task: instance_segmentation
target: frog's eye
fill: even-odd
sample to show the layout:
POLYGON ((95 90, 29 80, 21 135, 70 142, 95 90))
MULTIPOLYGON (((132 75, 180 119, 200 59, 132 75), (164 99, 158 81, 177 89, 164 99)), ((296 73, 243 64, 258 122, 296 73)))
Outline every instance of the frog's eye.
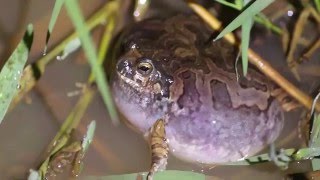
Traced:
POLYGON ((145 76, 150 74, 151 73, 153 69, 153 65, 151 63, 147 62, 140 62, 137 67, 138 74, 139 72, 140 74, 145 76))

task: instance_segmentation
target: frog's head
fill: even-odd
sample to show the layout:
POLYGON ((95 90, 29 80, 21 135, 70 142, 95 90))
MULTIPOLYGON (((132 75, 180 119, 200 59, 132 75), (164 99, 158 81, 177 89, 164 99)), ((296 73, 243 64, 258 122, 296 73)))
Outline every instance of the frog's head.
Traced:
POLYGON ((116 60, 111 80, 114 100, 120 111, 127 117, 129 121, 143 131, 146 131, 154 122, 156 120, 164 115, 167 108, 169 96, 169 88, 173 81, 171 76, 167 73, 166 69, 165 61, 154 53, 162 49, 157 46, 157 42, 151 39, 156 37, 149 34, 157 32, 151 29, 148 33, 148 28, 153 28, 145 25, 141 26, 138 25, 123 33, 123 37, 121 39, 120 52, 116 60))

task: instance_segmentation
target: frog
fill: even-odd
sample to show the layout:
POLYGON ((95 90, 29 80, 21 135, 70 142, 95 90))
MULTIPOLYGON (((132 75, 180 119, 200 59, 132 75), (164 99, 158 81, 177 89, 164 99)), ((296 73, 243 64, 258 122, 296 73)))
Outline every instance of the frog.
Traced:
POLYGON ((210 164, 219 164, 237 161, 254 155, 276 140, 280 135, 284 125, 284 113, 279 102, 271 95, 276 85, 260 72, 250 66, 246 76, 237 76, 235 69, 241 67, 235 65, 236 54, 237 48, 229 44, 225 40, 211 41, 213 32, 202 19, 195 15, 184 15, 180 14, 172 17, 147 19, 126 27, 121 34, 119 50, 113 61, 113 68, 110 79, 110 86, 114 101, 119 111, 127 120, 128 124, 142 134, 146 134, 158 119, 165 119, 166 142, 168 143, 170 153, 184 161, 193 163, 210 164))

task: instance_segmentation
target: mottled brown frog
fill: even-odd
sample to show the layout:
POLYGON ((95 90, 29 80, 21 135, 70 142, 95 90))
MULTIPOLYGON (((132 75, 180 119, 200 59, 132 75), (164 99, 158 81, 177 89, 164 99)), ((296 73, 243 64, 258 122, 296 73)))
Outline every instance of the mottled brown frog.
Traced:
POLYGON ((123 34, 121 52, 117 60, 111 80, 111 84, 115 103, 131 124, 141 132, 146 133, 155 121, 160 118, 166 117, 166 133, 171 153, 180 158, 187 161, 210 164, 234 161, 254 154, 275 140, 279 135, 284 123, 283 113, 279 104, 271 95, 274 85, 264 76, 253 69, 249 68, 248 75, 237 80, 234 67, 235 53, 234 48, 222 40, 215 42, 209 41, 212 30, 199 18, 195 16, 184 16, 180 15, 167 19, 160 19, 146 20, 127 28, 123 34))

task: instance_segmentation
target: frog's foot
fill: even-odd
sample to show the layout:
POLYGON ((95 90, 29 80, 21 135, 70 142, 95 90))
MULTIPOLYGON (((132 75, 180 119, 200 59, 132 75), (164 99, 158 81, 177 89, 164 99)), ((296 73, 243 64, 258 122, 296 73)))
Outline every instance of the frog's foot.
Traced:
POLYGON ((152 163, 151 167, 147 176, 147 180, 152 180, 153 178, 154 173, 158 171, 163 170, 166 168, 168 156, 169 149, 168 144, 166 137, 165 126, 165 120, 161 119, 160 119, 155 122, 150 131, 149 136, 149 142, 151 151, 152 159, 152 163))
POLYGON ((283 149, 277 150, 276 149, 274 144, 272 143, 270 146, 269 156, 272 161, 273 161, 275 165, 279 167, 280 169, 285 170, 288 168, 289 164, 292 160, 290 156, 288 154, 287 155, 283 149))
POLYGON ((287 92, 280 88, 276 88, 278 89, 274 89, 271 93, 271 95, 275 97, 280 104, 283 110, 287 112, 291 111, 300 107, 301 107, 301 104, 291 98, 287 92))

